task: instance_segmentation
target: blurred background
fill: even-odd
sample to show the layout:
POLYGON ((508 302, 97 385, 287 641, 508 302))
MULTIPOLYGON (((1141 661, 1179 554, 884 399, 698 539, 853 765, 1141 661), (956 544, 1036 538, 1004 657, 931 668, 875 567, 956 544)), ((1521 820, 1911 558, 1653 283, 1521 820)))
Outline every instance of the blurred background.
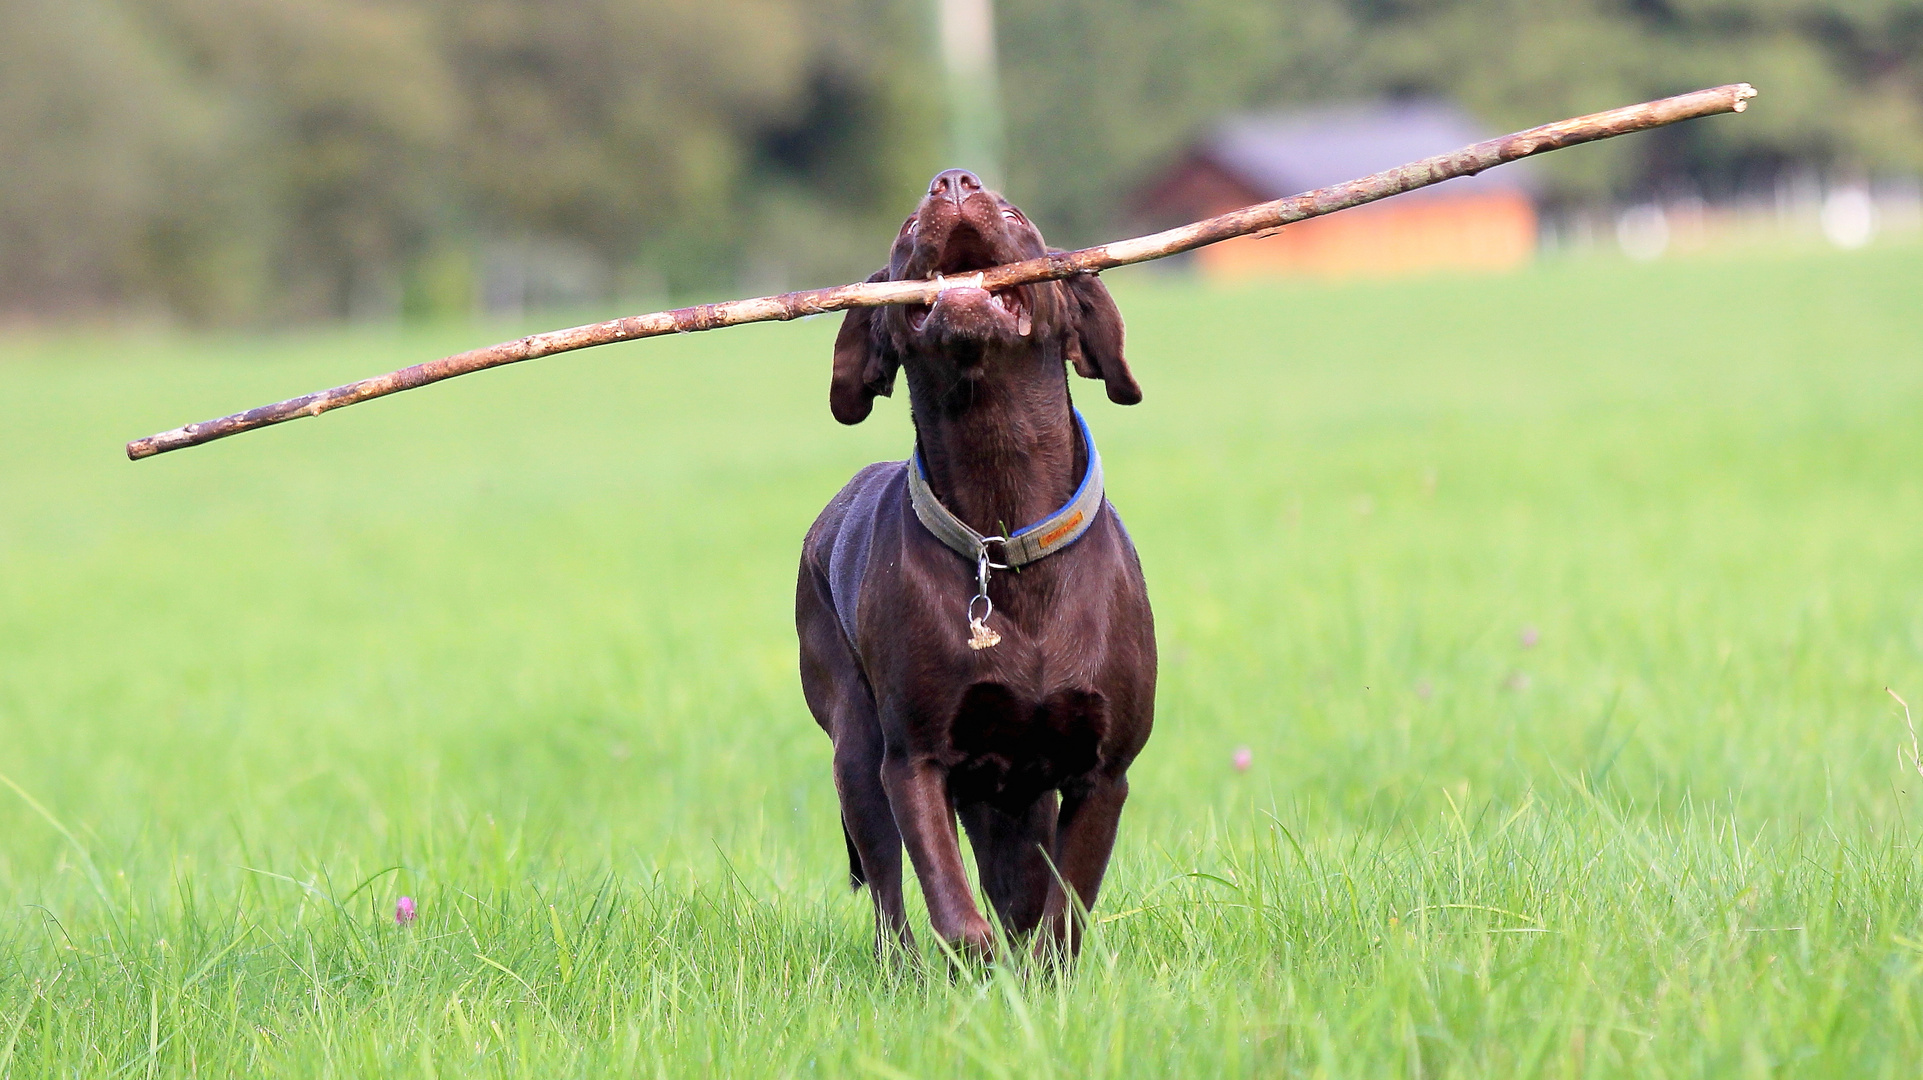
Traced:
POLYGON ((1901 694, 1923 711, 1923 229, 1923 0, 0 0, 0 1076, 1227 1076, 1915 1076, 1923 1051, 1923 779, 1901 694), (1355 175, 1542 122, 1741 79, 1763 92, 1750 110, 1578 149, 1110 276, 1147 403, 1127 411, 1075 380, 1157 605, 1158 715, 1077 979, 877 979, 866 898, 848 892, 829 748, 797 693, 793 608, 798 538, 853 471, 912 445, 905 391, 846 429, 823 407, 837 317, 609 345, 130 465, 125 439, 572 321, 866 276, 937 168, 962 163, 1004 186, 1057 245, 1093 243, 1355 175))
POLYGON ((839 283, 868 273, 930 173, 954 163, 979 168, 1005 187, 1058 245, 1077 246, 1312 185, 1535 123, 1728 81, 1753 81, 1765 97, 1743 123, 1695 124, 1546 160, 1477 188, 1396 202, 1400 220, 1349 214, 1264 247, 1220 248, 1190 267, 1212 275, 1397 271, 1457 260, 1496 267, 1567 249, 1606 244, 1640 257, 1760 235, 1799 235, 1848 247, 1916 226, 1923 157, 1923 5, 1906 0, 1038 0, 632 0, 5 0, 0 3, 0 316, 15 323, 112 316, 198 324, 413 319, 839 283))

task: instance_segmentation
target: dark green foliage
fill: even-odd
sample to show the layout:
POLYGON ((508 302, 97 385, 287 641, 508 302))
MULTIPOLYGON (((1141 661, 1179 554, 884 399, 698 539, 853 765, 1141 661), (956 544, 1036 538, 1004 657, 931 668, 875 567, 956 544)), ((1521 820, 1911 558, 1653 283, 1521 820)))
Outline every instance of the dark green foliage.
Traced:
MULTIPOLYGON (((574 298, 842 282, 869 270, 924 179, 946 161, 945 84, 936 65, 930 0, 15 0, 0 6, 0 309, 45 315, 80 308, 145 306, 203 322, 466 310, 493 252, 554 251, 591 268, 574 298)), ((1038 0, 999 7, 1008 186, 1057 243, 1095 243, 1127 227, 1130 191, 1227 109, 1399 93, 1447 94, 1498 131, 1719 82, 1752 80, 1766 95, 1741 123, 1701 124, 1547 159, 1540 172, 1554 200, 1593 200, 1685 185, 1716 191, 1768 181, 1790 169, 1923 170, 1923 9, 1902 0, 1189 0, 1038 0)))
POLYGON ((1695 124, 1545 159, 1536 167, 1552 199, 1586 201, 1687 184, 1714 193, 1772 180, 1786 168, 1914 172, 1923 168, 1923 7, 1895 0, 1843 4, 1829 0, 1435 0, 1289 0, 1263 3, 1205 0, 1176 5, 1140 0, 1057 0, 1004 7, 1002 39, 1013 141, 1011 188, 1059 242, 1094 243, 1125 223, 1123 198, 1211 118, 1227 108, 1401 94, 1442 95, 1459 101, 1495 133, 1723 82, 1750 81, 1765 93, 1741 123, 1695 124))

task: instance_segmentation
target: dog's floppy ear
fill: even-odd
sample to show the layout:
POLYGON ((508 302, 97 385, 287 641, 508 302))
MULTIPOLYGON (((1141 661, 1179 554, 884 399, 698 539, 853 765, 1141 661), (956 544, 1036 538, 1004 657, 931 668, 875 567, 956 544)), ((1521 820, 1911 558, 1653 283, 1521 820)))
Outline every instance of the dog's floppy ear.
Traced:
POLYGON ((1121 314, 1105 286, 1092 273, 1063 280, 1070 317, 1070 326, 1066 344, 1067 358, 1081 376, 1104 381, 1109 400, 1118 404, 1132 405, 1140 402, 1143 395, 1124 357, 1124 329, 1121 314))
MULTIPOLYGON (((830 402, 832 414, 839 422, 849 425, 859 423, 870 414, 874 395, 890 396, 900 361, 892 346, 876 333, 875 318, 882 308, 851 308, 845 316, 834 345, 830 402)), ((868 277, 868 283, 887 280, 888 272, 885 268, 868 277)))

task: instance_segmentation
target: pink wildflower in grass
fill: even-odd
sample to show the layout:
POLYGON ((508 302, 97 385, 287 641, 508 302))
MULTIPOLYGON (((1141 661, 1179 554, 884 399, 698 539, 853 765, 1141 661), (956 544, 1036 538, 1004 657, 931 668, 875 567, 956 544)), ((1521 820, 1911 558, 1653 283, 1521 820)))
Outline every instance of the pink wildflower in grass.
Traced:
POLYGON ((1525 625, 1520 632, 1519 638, 1522 648, 1527 649, 1535 647, 1539 641, 1539 634, 1537 628, 1532 625, 1525 625))
POLYGON ((1232 757, 1232 764, 1234 769, 1239 772, 1246 772, 1252 766, 1252 751, 1246 746, 1236 748, 1232 757))
POLYGON ((411 897, 402 896, 397 900, 394 917, 396 924, 403 927, 411 925, 416 919, 418 914, 416 902, 411 897))

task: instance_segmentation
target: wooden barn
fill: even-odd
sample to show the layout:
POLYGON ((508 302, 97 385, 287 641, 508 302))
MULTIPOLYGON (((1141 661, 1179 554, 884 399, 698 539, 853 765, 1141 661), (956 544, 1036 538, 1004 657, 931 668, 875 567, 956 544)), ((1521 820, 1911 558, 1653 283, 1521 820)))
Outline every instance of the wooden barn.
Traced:
MULTIPOLYGON (((1477 142, 1493 136, 1451 105, 1433 101, 1409 101, 1242 116, 1230 119, 1142 189, 1135 206, 1146 225, 1166 227, 1343 181, 1477 142)), ((1510 165, 1473 177, 1460 178, 1374 204, 1291 225, 1273 237, 1236 239, 1201 249, 1194 256, 1203 273, 1220 279, 1289 274, 1337 275, 1388 274, 1447 268, 1504 269, 1528 262, 1537 246, 1537 212, 1525 166, 1510 165)))

